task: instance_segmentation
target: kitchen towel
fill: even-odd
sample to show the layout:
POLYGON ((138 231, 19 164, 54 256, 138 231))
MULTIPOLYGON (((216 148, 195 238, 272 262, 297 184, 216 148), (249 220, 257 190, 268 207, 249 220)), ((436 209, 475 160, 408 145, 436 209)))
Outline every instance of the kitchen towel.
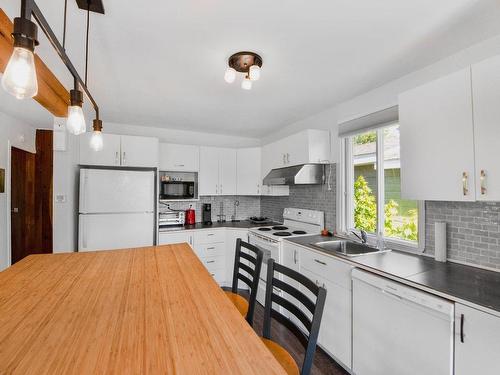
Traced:
POLYGON ((447 258, 447 254, 446 247, 447 249, 446 238, 446 222, 436 222, 435 225, 435 261, 446 262, 447 258))

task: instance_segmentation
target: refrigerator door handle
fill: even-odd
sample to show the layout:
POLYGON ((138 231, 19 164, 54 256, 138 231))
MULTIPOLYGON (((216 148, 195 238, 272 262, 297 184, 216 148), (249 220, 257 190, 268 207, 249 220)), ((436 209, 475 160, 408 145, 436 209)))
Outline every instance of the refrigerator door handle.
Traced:
POLYGON ((85 221, 87 219, 84 217, 81 218, 82 228, 82 248, 85 249, 87 248, 87 237, 85 221))
POLYGON ((88 178, 87 171, 86 169, 82 169, 82 173, 81 177, 83 178, 82 189, 81 193, 80 191, 81 200, 80 205, 80 209, 79 207, 80 212, 86 212, 86 200, 87 192, 88 178))

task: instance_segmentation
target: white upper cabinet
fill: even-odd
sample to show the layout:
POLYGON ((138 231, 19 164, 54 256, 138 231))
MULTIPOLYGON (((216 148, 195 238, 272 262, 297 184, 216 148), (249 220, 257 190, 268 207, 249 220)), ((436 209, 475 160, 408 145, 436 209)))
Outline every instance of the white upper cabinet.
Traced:
POLYGON ((121 165, 129 167, 158 167, 159 161, 159 142, 157 138, 136 136, 121 136, 121 148, 122 156, 121 165))
POLYGON ((237 154, 235 149, 219 149, 219 195, 236 195, 237 191, 237 154))
POLYGON ((112 134, 103 133, 103 149, 100 151, 94 151, 90 146, 90 142, 92 134, 88 132, 79 136, 79 142, 80 164, 84 165, 107 166, 121 166, 121 136, 112 134))
POLYGON ((200 157, 199 188, 199 195, 218 195, 219 173, 219 149, 211 147, 200 147, 200 157))
POLYGON ((125 136, 103 133, 103 150, 99 151, 95 151, 91 149, 90 144, 91 133, 87 133, 79 136, 80 148, 80 164, 85 165, 108 166, 145 167, 158 167, 158 158, 159 146, 158 139, 149 137, 129 136, 125 136))
POLYGON ((498 158, 500 147, 500 107, 499 103, 500 93, 500 55, 472 66, 472 80, 474 120, 475 159, 476 165, 476 196, 477 200, 481 200, 500 201, 500 165, 498 158))
POLYGON ((261 175, 261 149, 257 147, 253 148, 237 149, 237 165, 236 169, 237 177, 237 195, 261 195, 261 186, 262 182, 261 175))
POLYGON ((330 136, 329 132, 325 130, 308 129, 289 136, 281 140, 265 145, 262 149, 262 172, 264 177, 271 169, 309 163, 327 163, 330 159, 330 136))
POLYGON ((236 195, 236 149, 208 147, 200 147, 200 161, 199 184, 199 195, 236 195))
POLYGON ((401 174, 402 196, 407 199, 425 200, 470 201, 475 200, 474 136, 472 111, 471 72, 468 68, 401 94, 399 98, 399 110, 401 154, 401 174))
POLYGON ((456 303, 455 306, 455 375, 462 375, 478 374, 485 375, 496 375, 500 373, 500 362, 499 358, 500 348, 500 318, 466 306, 456 303))
POLYGON ((166 171, 199 172, 199 146, 162 143, 160 145, 160 170, 166 171))

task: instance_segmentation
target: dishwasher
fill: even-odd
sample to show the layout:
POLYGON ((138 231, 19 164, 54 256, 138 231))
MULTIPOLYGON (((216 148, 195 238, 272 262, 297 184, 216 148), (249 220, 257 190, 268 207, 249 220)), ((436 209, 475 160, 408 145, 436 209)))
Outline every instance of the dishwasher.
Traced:
POLYGON ((370 273, 356 269, 352 271, 353 293, 353 373, 357 375, 453 375, 454 318, 454 304, 449 301, 416 289, 370 273))

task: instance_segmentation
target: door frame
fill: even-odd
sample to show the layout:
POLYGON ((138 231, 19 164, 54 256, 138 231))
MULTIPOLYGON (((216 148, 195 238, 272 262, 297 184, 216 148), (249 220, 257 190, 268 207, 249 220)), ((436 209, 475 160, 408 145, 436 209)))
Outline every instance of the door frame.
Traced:
POLYGON ((12 264, 12 260, 11 223, 11 171, 12 145, 9 139, 7 142, 7 161, 5 182, 6 202, 6 233, 7 231, 6 239, 7 261, 7 267, 10 267, 12 264))

